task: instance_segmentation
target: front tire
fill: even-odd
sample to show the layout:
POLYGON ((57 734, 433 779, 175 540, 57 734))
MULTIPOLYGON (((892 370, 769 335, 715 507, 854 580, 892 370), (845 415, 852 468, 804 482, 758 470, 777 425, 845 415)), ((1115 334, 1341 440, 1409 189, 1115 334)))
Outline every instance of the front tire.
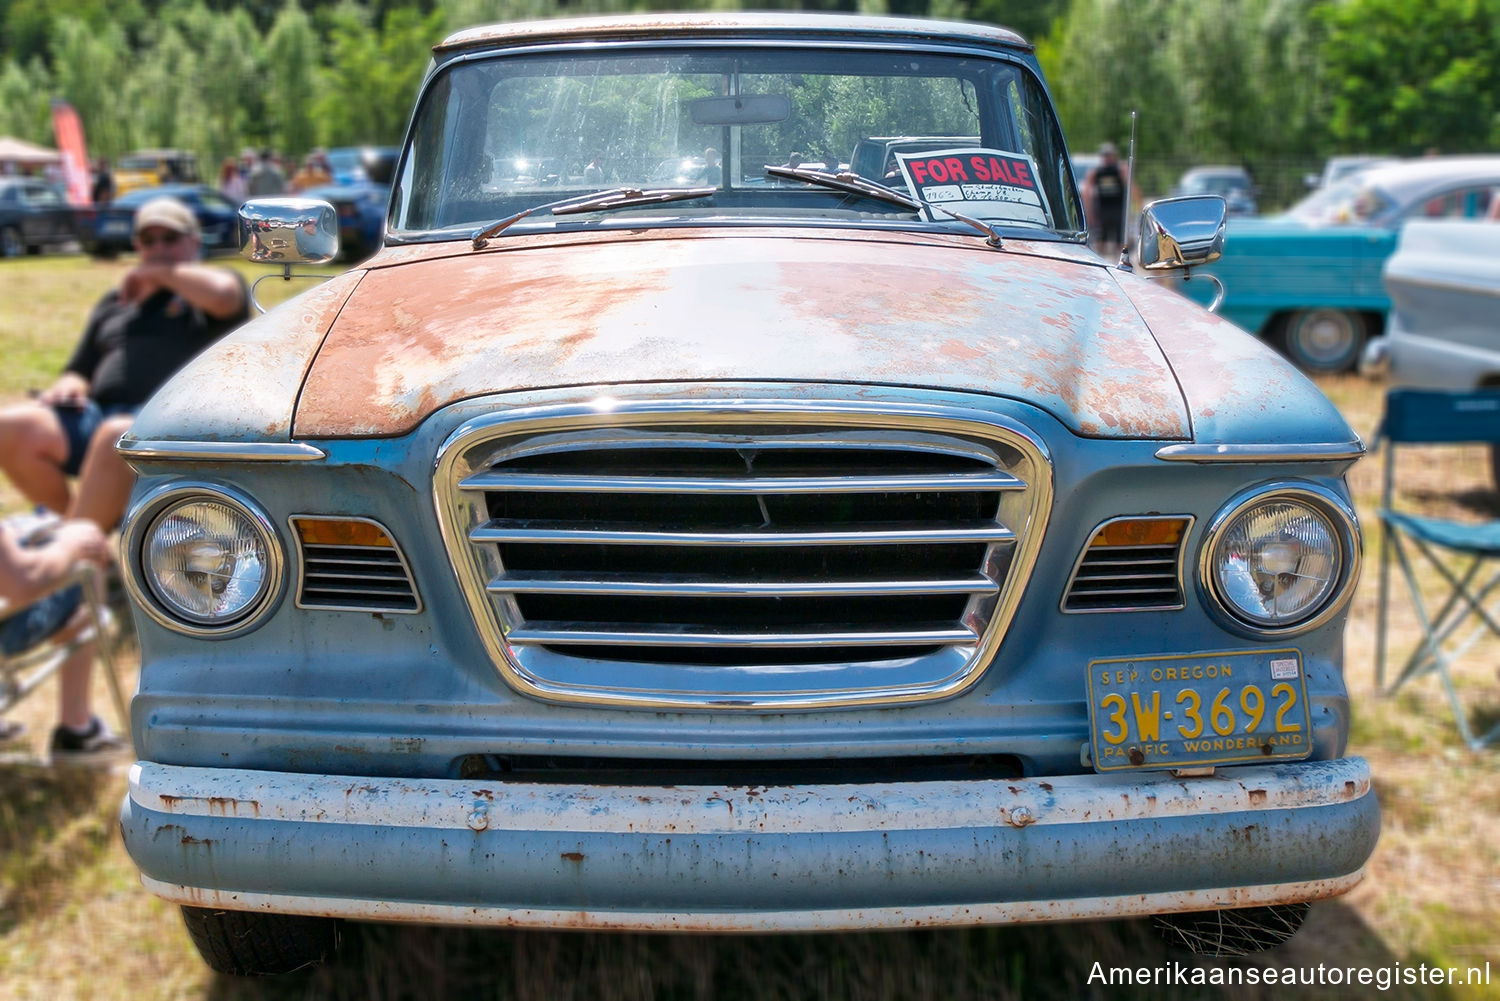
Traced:
POLYGON ((235 976, 273 976, 316 967, 337 952, 339 924, 335 919, 181 906, 181 911, 189 935, 205 963, 217 972, 235 976))
POLYGON ((1360 314, 1338 309, 1313 309, 1293 313, 1286 317, 1281 334, 1282 344, 1287 355, 1305 372, 1322 374, 1348 371, 1356 364, 1367 337, 1366 322, 1360 314))
POLYGON ((26 249, 18 228, 7 226, 0 233, 0 257, 12 258, 21 256, 26 249))
POLYGON ((1170 945, 1185 948, 1196 954, 1213 957, 1243 956, 1268 950, 1285 943, 1300 929, 1310 908, 1307 902, 1234 909, 1156 915, 1152 920, 1158 935, 1170 945))

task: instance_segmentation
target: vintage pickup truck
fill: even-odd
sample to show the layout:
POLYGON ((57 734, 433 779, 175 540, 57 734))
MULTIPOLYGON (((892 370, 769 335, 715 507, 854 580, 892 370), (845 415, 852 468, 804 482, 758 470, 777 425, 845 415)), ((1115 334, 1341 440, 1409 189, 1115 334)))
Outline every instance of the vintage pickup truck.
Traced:
MULTIPOLYGON (((1166 201, 1146 210, 1135 271, 1091 254, 1067 151, 1031 46, 1006 29, 943 22, 790 14, 672 15, 511 24, 461 31, 436 46, 395 176, 383 249, 371 260, 251 322, 192 363, 147 405, 119 449, 139 473, 121 544, 143 655, 123 837, 149 891, 178 904, 206 961, 230 973, 286 971, 327 955, 341 919, 635 930, 838 930, 1160 915, 1163 929, 1211 953, 1266 948, 1293 934, 1310 902, 1360 881, 1380 824, 1367 764, 1350 756, 1341 631, 1360 566, 1360 537, 1344 476, 1364 447, 1332 405, 1274 351, 1147 277, 1212 260, 1223 237, 1224 203, 1214 197, 1166 201), (954 147, 898 150, 895 179, 794 164, 796 150, 843 161, 867 138, 957 137, 954 147), (691 161, 702 173, 650 184, 662 163, 691 161)), ((337 230, 329 206, 253 201, 241 213, 260 259, 323 259, 337 230)))

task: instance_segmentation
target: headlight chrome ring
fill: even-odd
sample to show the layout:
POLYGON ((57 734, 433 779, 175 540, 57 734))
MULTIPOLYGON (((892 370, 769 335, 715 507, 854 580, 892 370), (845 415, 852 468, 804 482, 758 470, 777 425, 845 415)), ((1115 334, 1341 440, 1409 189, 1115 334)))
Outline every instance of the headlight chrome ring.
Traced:
POLYGON ((1345 500, 1336 493, 1314 483, 1275 483, 1258 487, 1234 497, 1214 518, 1201 545, 1199 560, 1199 586, 1209 597, 1208 605, 1237 630, 1260 636, 1283 636, 1305 632, 1324 624, 1348 603, 1359 575, 1361 551, 1357 519, 1345 500))
POLYGON ((156 622, 175 631, 206 637, 225 637, 249 631, 262 623, 282 595, 286 551, 268 516, 246 496, 224 486, 179 482, 165 485, 141 498, 130 515, 123 547, 132 572, 125 576, 133 597, 156 622))

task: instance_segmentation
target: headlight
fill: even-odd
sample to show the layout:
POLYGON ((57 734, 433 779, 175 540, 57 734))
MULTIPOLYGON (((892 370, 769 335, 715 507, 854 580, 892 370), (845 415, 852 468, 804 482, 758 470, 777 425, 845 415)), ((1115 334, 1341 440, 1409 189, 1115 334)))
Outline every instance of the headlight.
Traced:
POLYGON ((139 573, 145 584, 147 610, 164 625, 197 633, 229 631, 248 624, 280 589, 282 553, 268 520, 236 497, 202 490, 176 488, 154 506, 131 531, 131 545, 138 558, 139 573))
POLYGON ((1346 600, 1357 575, 1357 528, 1345 505, 1334 495, 1308 489, 1281 489, 1263 493, 1234 505, 1218 518, 1210 531, 1205 550, 1205 582, 1220 606, 1234 618, 1261 631, 1279 632, 1316 625, 1346 600))

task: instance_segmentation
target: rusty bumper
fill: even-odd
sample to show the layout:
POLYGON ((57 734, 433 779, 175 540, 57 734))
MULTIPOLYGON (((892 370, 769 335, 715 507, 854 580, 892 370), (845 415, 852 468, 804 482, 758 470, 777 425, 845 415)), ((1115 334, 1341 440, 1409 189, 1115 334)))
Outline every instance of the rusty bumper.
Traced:
POLYGON ((1354 759, 1220 770, 1214 777, 1177 779, 1165 773, 1071 776, 1028 780, 765 787, 648 787, 365 778, 166 766, 142 761, 133 767, 121 818, 125 842, 150 891, 182 904, 379 920, 544 927, 740 931, 833 930, 1078 919, 1285 902, 1335 895, 1357 884, 1378 837, 1379 813, 1365 761, 1354 759))

